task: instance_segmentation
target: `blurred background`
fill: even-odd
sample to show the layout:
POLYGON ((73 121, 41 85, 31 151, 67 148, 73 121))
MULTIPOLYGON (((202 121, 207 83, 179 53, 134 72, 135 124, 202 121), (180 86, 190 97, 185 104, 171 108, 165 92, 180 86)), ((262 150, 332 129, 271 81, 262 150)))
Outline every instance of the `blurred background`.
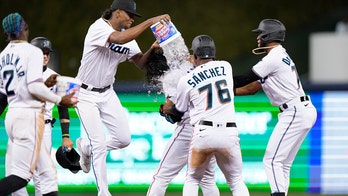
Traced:
MULTIPOLYGON (((166 13, 170 15, 173 22, 190 48, 192 38, 199 34, 209 34, 215 41, 217 52, 217 58, 229 61, 233 67, 234 74, 241 74, 255 64, 262 56, 253 55, 250 51, 256 47, 256 35, 250 31, 256 28, 263 18, 276 18, 283 22, 287 29, 286 39, 283 45, 295 63, 305 89, 310 96, 318 111, 318 119, 302 146, 292 168, 291 175, 290 195, 348 195, 348 104, 348 34, 336 29, 337 25, 348 18, 348 0, 266 0, 262 1, 248 0, 136 0, 137 10, 144 17, 136 18, 135 25, 151 17, 166 13)), ((129 113, 129 120, 132 131, 132 144, 125 149, 108 154, 108 176, 110 183, 110 189, 113 193, 141 195, 145 194, 162 154, 163 149, 174 128, 158 115, 158 107, 165 99, 161 94, 150 92, 147 87, 144 72, 137 69, 132 63, 124 62, 119 67, 116 77, 115 91, 119 94, 122 104, 129 113)), ((76 77, 82 54, 84 38, 89 26, 100 17, 103 11, 111 5, 112 0, 0 0, 0 16, 1 20, 10 13, 19 12, 29 24, 31 39, 38 36, 48 37, 52 42, 54 51, 51 58, 50 66, 62 75, 76 77)), ((268 139, 277 120, 278 108, 270 105, 266 96, 261 92, 254 96, 239 97, 235 98, 238 125, 240 133, 246 182, 252 193, 262 193, 256 195, 268 195, 269 189, 262 166, 262 157, 268 139)), ((68 195, 77 193, 97 195, 92 172, 85 174, 81 172, 73 174, 57 165, 60 192, 68 195)), ((4 156, 6 152, 7 137, 1 118, 0 123, 0 177, 4 176, 4 156)), ((74 140, 85 133, 74 110, 69 110, 71 115, 71 135, 74 140)), ((150 28, 136 39, 142 50, 146 51, 155 40, 150 28)), ((168 191, 174 195, 180 195, 184 174, 180 174, 169 187, 168 191)), ((60 128, 58 124, 54 127, 52 158, 60 143, 60 128)), ((230 194, 221 174, 217 169, 217 182, 223 194, 230 194)), ((0 41, 0 50, 8 44, 2 35, 0 41)), ((27 189, 33 194, 32 182, 27 189)), ((58 117, 56 108, 53 116, 58 117)))
MULTIPOLYGON (((309 38, 311 33, 320 32, 334 32, 336 23, 348 15, 348 2, 344 0, 289 0, 285 1, 269 0, 260 1, 248 0, 189 0, 166 0, 137 0, 137 11, 144 17, 136 18, 135 25, 151 17, 166 13, 170 14, 173 22, 184 38, 188 47, 192 46, 191 41, 197 34, 207 34, 213 37, 216 43, 217 51, 217 58, 231 61, 235 73, 241 73, 252 66, 260 57, 252 55, 251 51, 256 45, 256 35, 250 31, 256 28, 261 20, 265 18, 276 18, 283 22, 287 29, 286 40, 284 44, 288 52, 295 62, 302 80, 309 78, 309 38)), ((76 76, 82 54, 84 37, 90 24, 100 17, 103 11, 111 5, 112 0, 53 0, 49 1, 39 0, 0 0, 0 19, 13 12, 19 12, 26 20, 30 27, 30 39, 39 36, 47 37, 52 41, 55 51, 54 55, 55 59, 53 63, 62 75, 76 76)), ((116 77, 118 80, 133 81, 144 81, 144 74, 134 66, 129 66, 125 63, 120 68, 116 77)), ((137 40, 142 50, 146 51, 155 40, 150 29, 142 34, 137 40)), ((7 45, 3 36, 0 40, 0 49, 7 45)))

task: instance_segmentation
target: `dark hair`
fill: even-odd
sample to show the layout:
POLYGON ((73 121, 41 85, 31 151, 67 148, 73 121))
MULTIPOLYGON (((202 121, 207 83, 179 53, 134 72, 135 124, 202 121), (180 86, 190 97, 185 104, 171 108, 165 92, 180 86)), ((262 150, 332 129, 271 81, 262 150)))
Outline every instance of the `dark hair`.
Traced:
POLYGON ((102 18, 107 19, 105 20, 109 20, 111 18, 113 11, 116 11, 110 8, 107 9, 102 13, 102 18))

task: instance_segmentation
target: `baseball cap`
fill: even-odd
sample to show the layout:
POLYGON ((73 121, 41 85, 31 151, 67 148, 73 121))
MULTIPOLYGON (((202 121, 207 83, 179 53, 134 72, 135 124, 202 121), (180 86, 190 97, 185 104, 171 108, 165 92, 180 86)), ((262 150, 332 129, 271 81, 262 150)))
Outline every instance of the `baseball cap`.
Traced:
POLYGON ((17 34, 23 30, 26 24, 23 18, 20 14, 16 12, 17 13, 12 13, 5 17, 2 21, 2 26, 4 30, 5 33, 10 34, 17 34))
POLYGON ((136 16, 141 17, 141 15, 140 14, 136 12, 136 3, 132 0, 114 0, 111 6, 112 11, 113 10, 120 9, 132 14, 136 16))

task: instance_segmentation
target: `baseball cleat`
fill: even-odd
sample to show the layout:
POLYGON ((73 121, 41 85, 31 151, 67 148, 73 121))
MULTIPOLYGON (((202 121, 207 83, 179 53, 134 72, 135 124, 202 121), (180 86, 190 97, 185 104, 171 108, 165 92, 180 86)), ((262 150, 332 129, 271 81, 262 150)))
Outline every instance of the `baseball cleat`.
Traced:
POLYGON ((79 150, 80 154, 81 157, 79 163, 80 161, 80 166, 83 171, 83 172, 88 173, 89 173, 91 166, 91 158, 90 156, 85 154, 82 149, 81 144, 81 142, 82 138, 78 138, 76 142, 78 150, 79 150))

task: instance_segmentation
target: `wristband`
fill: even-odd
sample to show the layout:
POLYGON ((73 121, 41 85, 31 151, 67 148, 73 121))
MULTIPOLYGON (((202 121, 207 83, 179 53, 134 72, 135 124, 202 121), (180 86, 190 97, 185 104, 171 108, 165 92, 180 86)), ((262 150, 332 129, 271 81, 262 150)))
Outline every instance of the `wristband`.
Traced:
POLYGON ((69 138, 69 134, 62 134, 62 138, 69 138))
POLYGON ((63 122, 65 123, 61 123, 61 127, 62 135, 63 139, 65 137, 69 138, 69 129, 70 123, 68 122, 63 122))

